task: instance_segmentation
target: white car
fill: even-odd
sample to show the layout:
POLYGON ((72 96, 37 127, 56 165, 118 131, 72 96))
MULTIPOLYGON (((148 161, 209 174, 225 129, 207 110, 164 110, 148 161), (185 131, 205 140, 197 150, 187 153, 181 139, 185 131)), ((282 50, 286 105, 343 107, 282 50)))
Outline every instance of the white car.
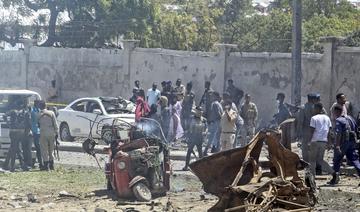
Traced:
POLYGON ((98 126, 97 122, 92 129, 92 137, 96 139, 103 139, 106 144, 110 142, 112 136, 111 127, 113 119, 114 117, 131 124, 135 123, 135 105, 131 102, 120 97, 95 97, 91 98, 81 98, 74 101, 64 108, 59 110, 57 119, 59 124, 59 133, 61 141, 73 141, 75 137, 85 138, 89 136, 91 126, 90 125, 91 121, 101 122, 98 126))

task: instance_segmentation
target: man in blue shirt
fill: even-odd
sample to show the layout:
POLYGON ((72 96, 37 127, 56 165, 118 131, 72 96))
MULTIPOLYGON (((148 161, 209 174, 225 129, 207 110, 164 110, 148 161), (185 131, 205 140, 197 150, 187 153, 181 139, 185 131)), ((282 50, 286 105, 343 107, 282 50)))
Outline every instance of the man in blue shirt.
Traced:
POLYGON ((354 166, 360 176, 360 164, 358 155, 355 149, 356 136, 356 132, 357 126, 355 122, 352 117, 346 115, 342 115, 343 109, 341 106, 335 106, 333 109, 333 113, 336 119, 335 122, 336 126, 335 127, 335 132, 336 134, 335 145, 333 163, 333 168, 336 173, 334 174, 333 179, 328 183, 335 186, 339 181, 339 175, 340 167, 343 157, 346 156, 347 160, 354 166))
POLYGON ((35 100, 34 103, 34 105, 31 110, 31 129, 33 137, 33 139, 36 151, 37 160, 39 164, 39 167, 42 171, 43 167, 43 163, 41 154, 39 138, 40 138, 40 130, 38 120, 38 115, 40 111, 39 106, 39 100, 35 100))

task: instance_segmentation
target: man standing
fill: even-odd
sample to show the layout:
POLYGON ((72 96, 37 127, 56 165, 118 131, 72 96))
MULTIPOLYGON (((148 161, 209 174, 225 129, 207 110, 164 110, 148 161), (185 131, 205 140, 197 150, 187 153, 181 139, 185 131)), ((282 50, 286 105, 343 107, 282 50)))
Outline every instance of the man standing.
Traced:
POLYGON ((140 84, 139 80, 136 80, 134 83, 135 85, 132 91, 133 95, 132 96, 130 99, 131 102, 136 103, 136 100, 139 94, 140 90, 142 90, 141 86, 140 88, 140 84))
POLYGON ((157 84, 154 82, 152 86, 153 87, 149 89, 147 93, 147 101, 150 108, 154 103, 156 105, 161 95, 161 93, 157 88, 157 84))
POLYGON ((347 99, 344 93, 340 93, 336 95, 336 101, 332 106, 330 110, 331 114, 331 118, 334 123, 336 118, 335 119, 334 108, 337 106, 339 106, 343 108, 342 113, 343 117, 344 116, 348 115, 353 117, 354 118, 353 110, 353 106, 352 106, 351 102, 347 101, 347 99))
POLYGON ((170 110, 168 106, 168 100, 166 96, 161 96, 159 102, 161 108, 160 119, 160 124, 164 133, 164 135, 169 141, 169 128, 171 116, 171 114, 170 110))
POLYGON ((185 166, 182 170, 186 171, 188 170, 188 166, 190 162, 191 153, 192 153, 195 146, 196 146, 198 152, 199 158, 202 158, 202 145, 206 136, 207 130, 206 120, 202 117, 202 111, 200 107, 196 107, 195 109, 193 118, 191 118, 190 123, 189 131, 187 133, 188 146, 186 158, 185 166))
POLYGON ((184 130, 185 131, 187 131, 189 129, 190 119, 191 114, 194 104, 195 95, 192 91, 192 82, 188 82, 186 86, 186 90, 184 98, 182 102, 181 119, 181 123, 184 130))
POLYGON ((311 168, 311 172, 315 177, 316 171, 316 165, 319 164, 326 172, 330 174, 334 174, 334 171, 326 161, 324 161, 324 154, 327 146, 330 146, 329 141, 329 135, 330 129, 332 125, 330 119, 326 114, 322 114, 323 106, 321 103, 316 103, 314 106, 314 115, 311 119, 310 124, 311 132, 312 136, 310 144, 310 152, 309 157, 311 168))
POLYGON ((237 112, 231 108, 233 107, 231 106, 232 102, 226 101, 224 107, 224 113, 222 114, 221 121, 221 134, 220 138, 221 146, 221 151, 229 150, 229 149, 233 148, 235 140, 236 131, 237 127, 236 129, 237 112))
POLYGON ((229 93, 232 100, 236 106, 237 107, 239 107, 241 99, 243 98, 244 92, 240 89, 234 86, 233 81, 234 80, 230 79, 228 81, 228 86, 225 91, 229 93))
POLYGON ((336 137, 335 140, 335 145, 333 163, 335 174, 333 174, 333 179, 328 183, 332 185, 339 183, 339 175, 340 167, 343 157, 346 156, 347 160, 352 162, 351 163, 355 168, 360 177, 360 164, 358 155, 355 150, 356 138, 356 132, 357 126, 354 120, 351 116, 346 115, 342 115, 344 112, 342 106, 337 105, 333 108, 336 125, 335 128, 336 137))
POLYGON ((246 94, 245 97, 245 101, 243 105, 241 107, 241 117, 242 117, 244 121, 243 134, 243 139, 242 139, 244 143, 241 144, 241 146, 245 146, 254 136, 255 134, 256 122, 258 117, 258 113, 257 106, 252 102, 251 101, 251 96, 248 94, 246 94))
POLYGON ((310 122, 311 118, 314 114, 313 107, 316 101, 316 99, 318 99, 320 95, 319 94, 311 93, 312 94, 308 94, 308 101, 300 110, 298 114, 297 121, 297 136, 301 141, 301 143, 302 157, 304 161, 309 162, 309 144, 311 140, 312 136, 312 131, 310 127, 310 122))
POLYGON ((211 85, 210 81, 206 81, 205 84, 205 90, 203 95, 202 96, 200 101, 199 106, 205 105, 204 109, 204 116, 207 120, 209 118, 209 114, 211 105, 211 94, 214 92, 212 88, 211 89, 211 85))
POLYGON ((6 114, 8 117, 10 130, 9 131, 9 135, 11 142, 9 150, 6 158, 4 164, 4 169, 8 169, 12 172, 16 171, 15 170, 15 162, 16 156, 18 156, 21 167, 24 171, 28 171, 32 165, 31 150, 31 142, 29 136, 31 125, 30 120, 30 116, 28 112, 28 99, 25 97, 18 97, 18 99, 14 100, 14 109, 10 111, 6 114), (23 154, 21 154, 20 147, 20 143, 23 151, 23 154), (10 167, 8 166, 10 162, 10 167))
POLYGON ((221 98, 219 93, 218 92, 214 92, 211 96, 211 101, 212 101, 209 112, 208 116, 209 118, 207 119, 209 126, 209 133, 208 142, 205 148, 204 153, 203 155, 206 156, 209 148, 212 146, 212 152, 216 152, 219 150, 220 132, 220 122, 223 112, 222 106, 221 106, 220 102, 221 98))
POLYGON ((176 87, 174 89, 175 94, 178 100, 178 101, 182 101, 184 97, 185 93, 185 87, 182 83, 181 79, 177 79, 176 83, 176 87))
POLYGON ((40 101, 39 100, 35 100, 34 103, 34 105, 31 111, 31 129, 33 137, 34 144, 35 146, 37 159, 39 166, 40 170, 44 169, 43 168, 43 163, 41 154, 40 143, 40 131, 38 119, 40 111, 39 106, 40 101))
POLYGON ((45 101, 41 101, 39 104, 40 112, 38 120, 39 120, 40 130, 40 144, 43 162, 44 167, 43 170, 54 170, 54 160, 53 153, 58 132, 58 126, 57 122, 56 117, 53 111, 49 110, 46 109, 46 105, 45 101))
POLYGON ((285 104, 284 105, 285 95, 284 93, 278 93, 276 99, 278 103, 278 112, 274 115, 274 119, 277 125, 280 125, 282 122, 291 117, 291 114, 289 110, 285 104))

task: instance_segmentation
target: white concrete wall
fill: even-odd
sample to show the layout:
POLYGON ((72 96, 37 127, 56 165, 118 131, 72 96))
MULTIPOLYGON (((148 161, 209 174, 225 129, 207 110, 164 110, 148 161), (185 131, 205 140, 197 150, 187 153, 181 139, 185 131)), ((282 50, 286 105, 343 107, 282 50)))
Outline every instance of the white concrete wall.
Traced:
MULTIPOLYGON (((291 79, 291 54, 281 53, 246 53, 234 52, 230 53, 223 47, 217 52, 192 52, 157 49, 151 49, 135 48, 134 43, 125 46, 125 50, 93 49, 78 49, 31 47, 29 51, 28 64, 26 51, 0 51, 0 88, 26 88, 26 70, 28 70, 28 81, 29 88, 39 92, 46 98, 51 80, 56 79, 61 90, 61 96, 60 101, 67 102, 79 97, 90 96, 119 96, 130 98, 133 83, 137 78, 145 89, 150 88, 153 82, 158 82, 160 88, 161 81, 168 80, 175 82, 180 77, 185 85, 189 80, 193 82, 198 101, 203 92, 205 80, 212 81, 212 88, 223 93, 224 83, 227 79, 232 78, 237 86, 252 95, 259 108, 263 124, 267 123, 276 110, 275 95, 279 92, 284 92, 287 96, 287 100, 290 101, 291 79)), ((334 55, 336 60, 332 61, 332 44, 324 44, 324 54, 303 54, 303 81, 302 88, 303 104, 306 100, 306 94, 310 92, 319 92, 327 109, 333 100, 335 92, 342 91, 348 94, 349 98, 359 105, 360 77, 359 73, 360 49, 339 47, 334 55), (330 83, 333 76, 334 84, 330 83)))

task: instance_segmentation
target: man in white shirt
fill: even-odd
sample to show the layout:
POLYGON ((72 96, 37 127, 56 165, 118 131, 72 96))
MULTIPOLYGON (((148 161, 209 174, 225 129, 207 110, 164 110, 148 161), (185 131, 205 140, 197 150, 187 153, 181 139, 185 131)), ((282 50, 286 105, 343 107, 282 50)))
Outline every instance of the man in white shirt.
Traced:
POLYGON ((148 89, 147 94, 147 101, 150 108, 151 108, 152 105, 157 104, 158 100, 160 99, 161 93, 157 88, 157 84, 154 82, 152 86, 152 88, 148 89))
POLYGON ((310 144, 310 153, 309 158, 311 167, 311 171, 314 176, 316 173, 316 164, 321 165, 322 169, 331 174, 335 173, 330 165, 323 159, 326 148, 330 146, 329 139, 329 132, 331 128, 331 123, 330 119, 326 114, 322 114, 323 106, 321 103, 317 103, 314 105, 314 109, 315 115, 311 119, 310 123, 312 138, 310 144))

